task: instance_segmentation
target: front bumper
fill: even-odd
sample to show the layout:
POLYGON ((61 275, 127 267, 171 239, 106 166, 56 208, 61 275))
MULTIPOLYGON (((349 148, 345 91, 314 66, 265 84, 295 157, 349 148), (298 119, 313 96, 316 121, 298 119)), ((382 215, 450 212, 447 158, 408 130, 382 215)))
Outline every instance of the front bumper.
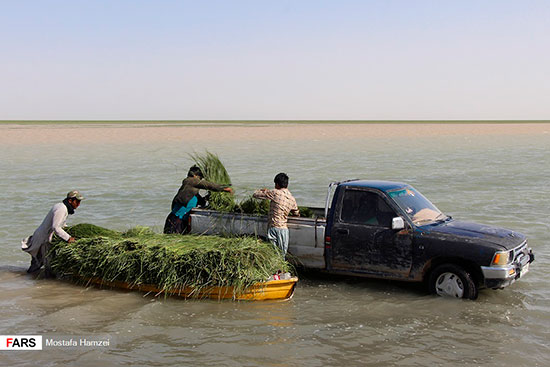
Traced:
POLYGON ((484 278, 484 284, 486 288, 500 289, 510 285, 521 278, 529 271, 530 265, 534 260, 534 255, 530 249, 527 256, 523 256, 517 259, 516 261, 509 265, 503 266, 482 266, 481 268, 484 278))

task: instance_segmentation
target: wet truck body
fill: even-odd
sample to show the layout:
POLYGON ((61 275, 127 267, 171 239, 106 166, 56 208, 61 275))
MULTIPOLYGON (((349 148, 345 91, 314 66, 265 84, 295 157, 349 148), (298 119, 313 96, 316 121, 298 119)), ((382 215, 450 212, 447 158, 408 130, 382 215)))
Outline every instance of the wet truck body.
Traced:
MULTIPOLYGON (((477 298, 479 288, 500 289, 512 284, 527 273, 534 256, 523 234, 502 228, 454 220, 442 213, 430 202, 410 185, 396 182, 354 180, 330 184, 324 210, 312 208, 316 214, 316 218, 289 217, 288 225, 290 234, 289 251, 300 265, 328 272, 358 276, 420 282, 426 282, 431 292, 441 295, 472 299, 477 298)), ((246 235, 266 236, 268 218, 256 216, 194 209, 190 215, 191 233, 246 235)))

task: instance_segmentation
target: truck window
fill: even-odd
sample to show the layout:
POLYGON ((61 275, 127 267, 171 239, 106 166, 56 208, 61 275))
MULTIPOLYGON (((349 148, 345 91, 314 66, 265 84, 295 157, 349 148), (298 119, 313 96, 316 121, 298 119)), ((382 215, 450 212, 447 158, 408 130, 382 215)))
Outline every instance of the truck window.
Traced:
POLYGON ((402 188, 388 192, 388 194, 395 202, 409 217, 416 225, 419 225, 435 221, 438 219, 448 218, 420 193, 410 186, 407 186, 402 188))
POLYGON ((340 217, 343 222, 387 227, 391 229, 392 218, 396 216, 395 213, 383 199, 382 197, 375 193, 366 191, 354 190, 346 190, 344 194, 342 208, 340 217))

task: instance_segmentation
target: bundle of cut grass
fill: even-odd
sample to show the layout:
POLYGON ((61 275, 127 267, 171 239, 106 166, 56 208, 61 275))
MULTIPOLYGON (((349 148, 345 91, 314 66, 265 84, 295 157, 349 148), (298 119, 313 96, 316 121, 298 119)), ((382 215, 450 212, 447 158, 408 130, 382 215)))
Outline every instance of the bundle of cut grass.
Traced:
POLYGON ((252 196, 250 196, 239 203, 238 208, 241 212, 246 214, 265 215, 269 213, 270 204, 269 200, 265 200, 257 199, 252 196))
MULTIPOLYGON (((270 208, 270 201, 268 200, 257 199, 252 196, 245 199, 238 204, 237 209, 239 209, 241 213, 247 214, 260 215, 268 215, 270 208)), ((300 217, 313 218, 315 217, 313 210, 307 207, 303 206, 299 206, 300 217)))
POLYGON ((308 207, 303 206, 299 206, 300 216, 300 217, 313 218, 315 217, 315 212, 314 214, 313 210, 308 207))
POLYGON ((120 281, 133 285, 150 284, 164 291, 169 291, 189 287, 193 288, 194 295, 198 296, 202 289, 215 286, 223 286, 234 287, 234 295, 255 283, 264 281, 279 270, 284 272, 291 271, 291 266, 283 258, 277 249, 270 244, 250 237, 240 238, 224 238, 215 236, 175 235, 156 234, 146 227, 139 227, 123 233, 114 231, 88 224, 79 224, 68 228, 68 234, 77 235, 77 241, 71 244, 58 240, 52 244, 51 263, 53 272, 60 276, 74 276, 78 279, 99 278, 109 282, 120 281))
MULTIPOLYGON (((191 154, 190 157, 201 170, 206 180, 224 186, 231 186, 231 181, 230 176, 218 156, 208 151, 203 154, 191 154)), ((211 192, 208 199, 209 205, 212 209, 225 212, 230 212, 234 211, 237 205, 234 200, 233 196, 223 192, 211 192)))
MULTIPOLYGON (((210 209, 222 212, 234 212, 257 215, 267 215, 269 212, 269 200, 261 200, 253 198, 252 195, 244 199, 239 203, 235 202, 234 196, 219 192, 211 192, 208 200, 210 209)), ((231 186, 231 181, 230 176, 218 156, 208 151, 202 154, 196 153, 189 156, 201 170, 204 175, 206 180, 225 186, 231 186)), ((313 213, 308 207, 299 207, 301 217, 314 217, 313 213)))

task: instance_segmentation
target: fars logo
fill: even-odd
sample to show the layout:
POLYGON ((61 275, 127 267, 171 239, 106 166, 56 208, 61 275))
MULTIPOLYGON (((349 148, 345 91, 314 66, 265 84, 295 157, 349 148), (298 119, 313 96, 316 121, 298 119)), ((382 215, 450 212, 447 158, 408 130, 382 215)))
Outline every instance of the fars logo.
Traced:
POLYGON ((42 335, 0 335, 0 350, 42 350, 42 335))

